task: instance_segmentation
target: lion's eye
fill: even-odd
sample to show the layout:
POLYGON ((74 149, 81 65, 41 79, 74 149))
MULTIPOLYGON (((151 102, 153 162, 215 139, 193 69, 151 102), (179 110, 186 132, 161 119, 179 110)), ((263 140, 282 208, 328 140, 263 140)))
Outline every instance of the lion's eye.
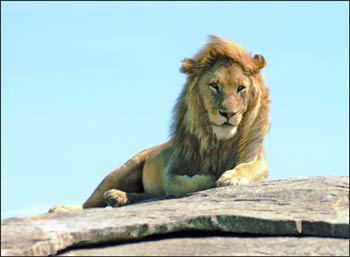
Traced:
POLYGON ((241 85, 237 88, 237 93, 238 93, 246 88, 244 87, 246 86, 241 85))
POLYGON ((211 83, 208 84, 208 85, 210 88, 211 89, 215 92, 218 92, 219 91, 219 87, 218 87, 217 83, 213 82, 211 83))

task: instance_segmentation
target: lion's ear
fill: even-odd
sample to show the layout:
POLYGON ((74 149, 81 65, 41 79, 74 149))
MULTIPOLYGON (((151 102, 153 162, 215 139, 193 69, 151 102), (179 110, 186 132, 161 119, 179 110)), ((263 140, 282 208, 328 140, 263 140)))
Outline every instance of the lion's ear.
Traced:
POLYGON ((185 59, 181 61, 182 66, 181 67, 180 71, 184 73, 191 74, 193 74, 195 72, 196 62, 197 61, 193 61, 195 60, 189 58, 185 58, 185 59))
POLYGON ((257 54, 252 58, 252 62, 253 62, 255 67, 254 67, 256 72, 257 72, 261 69, 266 66, 266 62, 264 57, 261 55, 257 54))

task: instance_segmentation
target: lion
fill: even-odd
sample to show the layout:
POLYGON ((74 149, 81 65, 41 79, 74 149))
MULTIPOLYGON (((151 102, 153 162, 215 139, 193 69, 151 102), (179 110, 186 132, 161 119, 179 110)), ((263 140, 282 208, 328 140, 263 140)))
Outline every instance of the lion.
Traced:
POLYGON ((265 84, 260 71, 266 64, 264 56, 257 54, 252 57, 241 45, 212 34, 206 45, 192 58, 183 59, 180 71, 187 75, 187 80, 174 108, 169 141, 144 150, 133 157, 124 164, 107 175, 82 206, 60 206, 52 208, 50 212, 111 206, 117 207, 165 196, 182 197, 190 193, 216 187, 245 185, 267 179, 268 171, 264 147, 264 139, 269 129, 269 90, 265 84))

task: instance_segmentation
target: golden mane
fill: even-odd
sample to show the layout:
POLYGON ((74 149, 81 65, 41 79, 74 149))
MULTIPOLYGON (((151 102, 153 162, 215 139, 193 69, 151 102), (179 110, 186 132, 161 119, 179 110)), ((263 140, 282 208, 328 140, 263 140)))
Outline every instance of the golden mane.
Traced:
POLYGON ((182 61, 182 66, 180 70, 181 72, 193 75, 200 75, 209 68, 212 63, 219 57, 226 57, 234 61, 240 65, 247 72, 251 74, 257 73, 262 68, 266 65, 264 58, 260 55, 256 55, 252 59, 249 54, 243 47, 236 43, 219 37, 211 34, 209 41, 195 56, 191 58, 187 58, 182 61))
POLYGON ((217 36, 210 36, 210 40, 194 57, 185 59, 182 62, 181 72, 188 74, 186 83, 178 99, 173 111, 173 118, 171 132, 174 154, 178 157, 174 159, 182 162, 181 168, 186 170, 207 170, 214 173, 223 169, 226 164, 221 162, 225 160, 227 155, 231 154, 235 155, 235 166, 241 163, 251 161, 261 151, 260 147, 269 128, 269 120, 268 116, 269 108, 269 90, 265 85, 259 70, 264 67, 266 63, 264 59, 261 55, 255 55, 252 59, 246 50, 241 46, 235 43, 221 38, 217 36), (234 62, 240 65, 251 80, 252 90, 249 96, 248 108, 237 131, 237 134, 234 139, 226 141, 221 141, 215 137, 212 130, 204 107, 199 97, 199 90, 196 85, 200 77, 220 58, 226 62, 234 62))

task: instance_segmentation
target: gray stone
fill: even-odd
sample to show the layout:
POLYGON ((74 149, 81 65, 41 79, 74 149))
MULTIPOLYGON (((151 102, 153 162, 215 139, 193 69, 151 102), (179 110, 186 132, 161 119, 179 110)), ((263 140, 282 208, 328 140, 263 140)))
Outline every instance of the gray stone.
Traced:
POLYGON ((342 256, 349 256, 349 240, 345 239, 310 237, 248 237, 226 236, 219 236, 191 237, 185 236, 180 238, 167 238, 156 240, 151 240, 121 244, 113 246, 106 246, 98 248, 90 248, 70 250, 64 253, 59 256, 259 256, 263 255, 284 256, 342 256))
MULTIPOLYGON (((349 238, 349 177, 312 177, 264 181, 253 185, 235 187, 215 188, 191 194, 182 198, 146 202, 114 209, 88 209, 88 210, 46 214, 35 217, 8 219, 1 222, 1 255, 53 255, 69 247, 86 246, 97 246, 103 243, 119 243, 134 239, 140 239, 152 235, 159 235, 182 231, 196 230, 205 231, 218 231, 249 234, 262 237, 257 239, 267 239, 262 236, 278 236, 279 240, 287 240, 297 248, 298 237, 302 236, 331 237, 338 242, 344 242, 342 238, 349 238), (287 236, 295 236, 290 241, 287 236)), ((316 241, 310 242, 310 252, 316 245, 316 241)), ((190 255, 194 254, 194 249, 188 250, 190 255)), ((241 239, 232 237, 226 240, 237 240, 241 239)), ((322 238, 319 242, 327 242, 326 238, 322 238)), ((267 250, 259 249, 264 253, 269 254, 267 250)), ((348 253, 348 249, 341 252, 348 253)), ((319 248, 324 246, 320 243, 319 248)), ((241 254, 251 254, 247 252, 241 254)))

